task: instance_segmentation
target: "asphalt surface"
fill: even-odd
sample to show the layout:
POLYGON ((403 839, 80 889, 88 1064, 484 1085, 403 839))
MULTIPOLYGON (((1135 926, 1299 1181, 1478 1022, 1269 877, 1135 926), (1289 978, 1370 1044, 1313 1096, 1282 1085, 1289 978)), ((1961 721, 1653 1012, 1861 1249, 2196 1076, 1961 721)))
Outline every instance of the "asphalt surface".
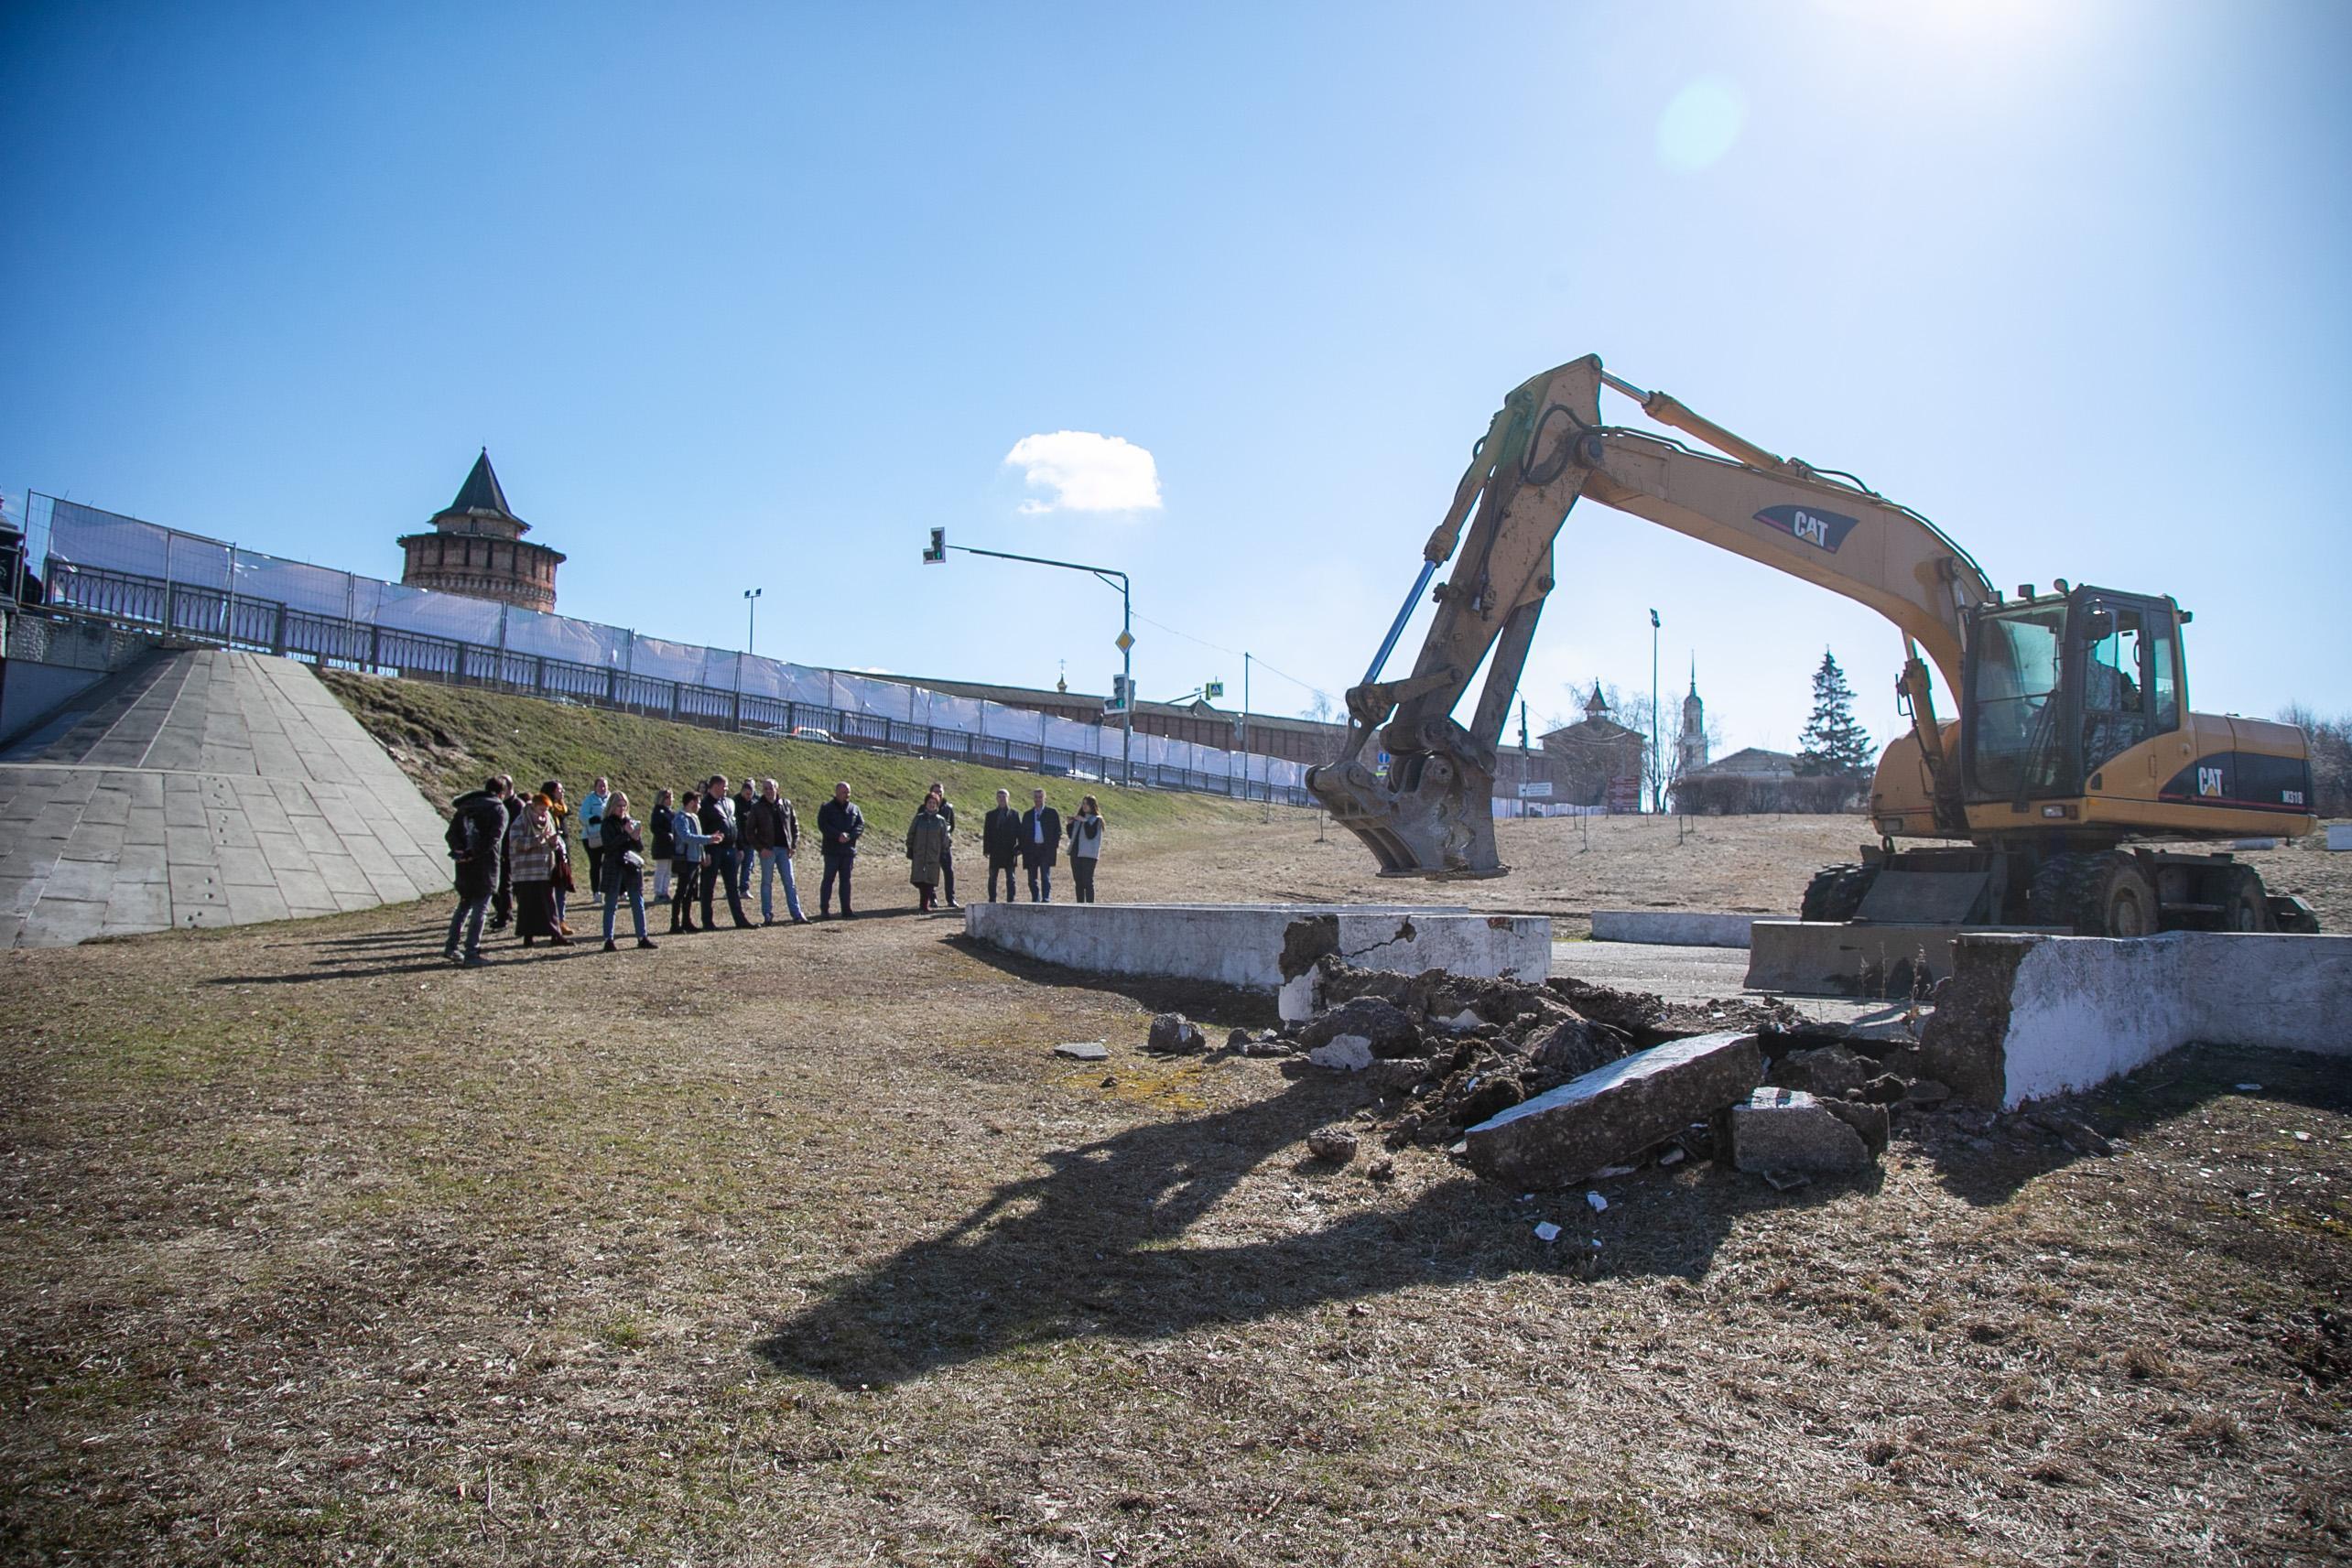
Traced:
MULTIPOLYGON (((1695 1002, 1763 994, 1748 992, 1744 984, 1749 957, 1747 949, 1591 941, 1555 942, 1553 948, 1553 973, 1620 989, 1653 992, 1675 1002, 1695 1002)), ((1902 1006, 1872 1000, 1783 996, 1784 1000, 1811 1018, 1848 1023, 1877 1022, 1902 1017, 1902 1006)))

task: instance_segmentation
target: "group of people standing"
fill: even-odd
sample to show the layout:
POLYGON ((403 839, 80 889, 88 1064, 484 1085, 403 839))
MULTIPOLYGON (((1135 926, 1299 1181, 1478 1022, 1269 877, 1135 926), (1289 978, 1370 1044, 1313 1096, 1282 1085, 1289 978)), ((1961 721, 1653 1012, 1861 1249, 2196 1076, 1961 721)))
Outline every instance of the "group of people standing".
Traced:
MULTIPOLYGON (((722 893, 735 928, 775 925, 774 889, 780 873, 788 921, 806 925, 793 867, 803 836, 797 813, 774 779, 744 780, 732 793, 723 774, 677 795, 661 789, 645 821, 634 816, 628 796, 600 776, 577 808, 591 898, 602 902, 603 950, 613 951, 617 914, 627 903, 639 948, 656 948, 645 922, 645 874, 651 867, 655 903, 668 903, 672 935, 716 929, 715 904, 722 893), (753 922, 745 909, 753 867, 759 870, 760 920, 753 922)), ((460 902, 449 925, 444 957, 468 967, 481 964, 481 936, 514 926, 524 945, 570 945, 569 902, 575 892, 569 825, 575 812, 558 779, 526 795, 503 773, 457 799, 447 834, 460 902)), ((1007 898, 1017 897, 1012 868, 1025 868, 1031 901, 1050 902, 1053 869, 1066 838, 1079 903, 1091 903, 1104 829, 1097 801, 1089 795, 1067 826, 1038 788, 1028 813, 1014 812, 1002 788, 982 828, 992 903, 1001 870, 1007 898)), ((943 783, 933 782, 909 826, 905 845, 920 910, 935 910, 943 885, 947 908, 957 908, 953 853, 956 814, 943 783)), ((842 918, 852 918, 852 875, 867 824, 846 782, 817 813, 816 828, 824 867, 818 919, 829 918, 837 890, 842 918)))

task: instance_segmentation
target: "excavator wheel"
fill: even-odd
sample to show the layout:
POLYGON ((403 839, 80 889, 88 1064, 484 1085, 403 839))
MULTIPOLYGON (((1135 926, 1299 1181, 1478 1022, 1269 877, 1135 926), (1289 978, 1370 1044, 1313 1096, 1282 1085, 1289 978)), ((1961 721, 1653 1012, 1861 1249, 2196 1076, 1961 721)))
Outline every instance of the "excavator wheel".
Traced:
POLYGON ((2159 905, 2153 884, 2134 857, 2115 850, 2098 853, 2053 856, 2037 870, 2029 886, 2028 902, 2032 918, 2036 925, 2070 927, 2077 935, 2134 937, 2154 935, 2159 930, 2159 905))
POLYGON ((2264 885, 2259 873, 2249 867, 2242 867, 2236 872, 2223 903, 2221 925, 2223 929, 2241 933, 2260 933, 2275 931, 2277 927, 2264 885))
POLYGON ((1800 908, 1800 919, 1809 922, 1842 923, 1852 920, 1877 877, 1877 866, 1845 864, 1826 868, 1815 874, 1804 894, 1800 908))

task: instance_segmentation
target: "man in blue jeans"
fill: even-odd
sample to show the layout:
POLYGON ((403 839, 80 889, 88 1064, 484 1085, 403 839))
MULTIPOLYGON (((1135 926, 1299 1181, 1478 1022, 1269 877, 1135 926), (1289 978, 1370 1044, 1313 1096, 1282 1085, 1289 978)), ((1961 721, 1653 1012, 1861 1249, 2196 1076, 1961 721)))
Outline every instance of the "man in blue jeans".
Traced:
POLYGON ((763 925, 773 925, 773 890, 776 871, 781 871, 789 918, 795 924, 807 923, 797 898, 793 862, 799 836, 797 816, 789 801, 781 797, 775 779, 761 780, 760 795, 747 810, 739 806, 738 820, 744 823, 745 844, 757 857, 761 870, 760 898, 763 925))
POLYGON ((715 893, 723 886, 736 928, 746 928, 753 924, 746 915, 737 888, 735 874, 740 848, 737 840, 739 829, 732 816, 732 806, 726 794, 727 781, 723 775, 712 775, 699 809, 700 827, 713 837, 706 854, 702 884, 703 929, 714 929, 713 903, 715 893))

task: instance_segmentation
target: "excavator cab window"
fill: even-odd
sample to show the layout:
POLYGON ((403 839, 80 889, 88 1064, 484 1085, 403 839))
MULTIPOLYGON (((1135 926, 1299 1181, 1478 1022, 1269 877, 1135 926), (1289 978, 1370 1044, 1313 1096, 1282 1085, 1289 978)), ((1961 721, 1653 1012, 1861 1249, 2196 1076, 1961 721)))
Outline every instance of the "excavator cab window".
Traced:
POLYGON ((2169 603, 2159 600, 2138 600, 2099 591, 2078 611, 2083 627, 2082 767, 2086 774, 2136 744, 2179 728, 2181 708, 2175 631, 2169 603))
POLYGON ((2062 714, 2062 657, 2068 608, 2063 601, 2045 601, 1983 616, 1971 651, 1968 697, 1973 720, 1967 728, 1969 774, 1978 794, 1996 797, 2030 796, 2059 792, 2067 768, 2068 737, 2059 724, 2062 714))

